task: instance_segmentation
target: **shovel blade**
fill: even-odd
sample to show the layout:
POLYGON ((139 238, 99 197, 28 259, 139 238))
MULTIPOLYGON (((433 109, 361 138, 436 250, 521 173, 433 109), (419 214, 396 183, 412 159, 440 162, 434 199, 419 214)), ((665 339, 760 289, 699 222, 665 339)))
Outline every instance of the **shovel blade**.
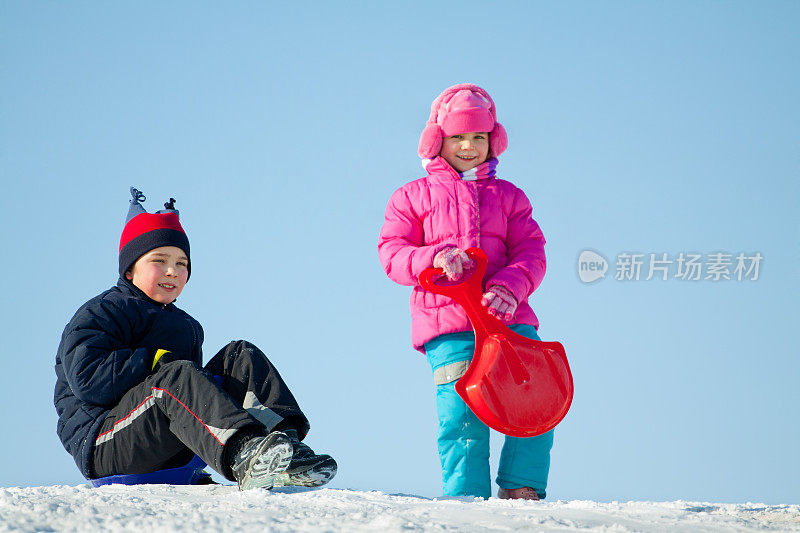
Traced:
POLYGON ((476 350, 473 362, 466 373, 456 384, 456 390, 477 416, 490 427, 508 435, 519 437, 529 437, 543 434, 557 425, 564 417, 569 409, 573 394, 572 377, 563 348, 560 343, 537 341, 520 337, 510 338, 501 333, 487 336, 476 350))

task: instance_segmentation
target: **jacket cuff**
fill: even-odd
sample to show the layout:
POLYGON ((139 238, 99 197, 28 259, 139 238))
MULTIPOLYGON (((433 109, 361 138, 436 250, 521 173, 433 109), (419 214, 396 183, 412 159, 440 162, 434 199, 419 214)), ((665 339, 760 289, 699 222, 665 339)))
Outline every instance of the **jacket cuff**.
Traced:
POLYGON ((436 255, 441 251, 448 248, 456 246, 448 243, 440 243, 435 245, 431 245, 427 247, 428 249, 423 252, 423 258, 420 259, 415 266, 413 274, 414 275, 415 283, 418 287, 419 283, 418 280, 419 276, 426 268, 433 267, 433 262, 436 255))
POLYGON ((501 270, 492 278, 486 282, 485 287, 486 291, 491 285, 497 285, 501 286, 513 295, 518 304, 527 300, 528 296, 525 290, 525 284, 522 280, 513 279, 517 277, 511 272, 504 272, 501 270))

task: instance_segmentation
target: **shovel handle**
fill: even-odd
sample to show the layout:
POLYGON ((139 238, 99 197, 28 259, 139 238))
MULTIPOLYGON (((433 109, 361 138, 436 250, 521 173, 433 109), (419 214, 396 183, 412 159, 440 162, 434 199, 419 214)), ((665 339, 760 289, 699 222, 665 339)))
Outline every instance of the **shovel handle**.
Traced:
POLYGON ((464 251, 469 258, 475 262, 476 266, 472 273, 457 283, 449 285, 439 285, 435 283, 435 279, 439 279, 445 274, 442 268, 426 268, 420 275, 418 279, 421 286, 427 291, 450 297, 460 302, 464 293, 469 293, 471 289, 481 292, 481 286, 482 280, 487 268, 488 260, 484 251, 478 248, 470 248, 464 251))
POLYGON ((477 265, 470 275, 456 284, 440 285, 434 282, 443 276, 443 270, 438 268, 427 268, 419 276, 420 285, 427 291, 449 297, 458 303, 464 310, 476 334, 476 340, 479 336, 482 340, 488 334, 497 332, 512 333, 497 317, 491 315, 481 303, 483 294, 482 289, 483 278, 487 269, 488 261, 486 253, 478 248, 470 248, 464 251, 477 265))

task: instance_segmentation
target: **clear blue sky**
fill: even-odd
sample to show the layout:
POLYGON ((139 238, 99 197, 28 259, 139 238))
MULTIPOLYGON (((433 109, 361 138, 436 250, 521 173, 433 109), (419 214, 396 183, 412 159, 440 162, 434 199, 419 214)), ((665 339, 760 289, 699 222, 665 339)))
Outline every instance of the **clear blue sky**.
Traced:
POLYGON ((78 484, 83 480, 55 435, 53 361, 63 327, 80 304, 115 283, 118 241, 132 184, 147 193, 149 211, 174 196, 192 245, 193 276, 179 303, 205 326, 207 359, 232 338, 249 338, 274 359, 312 421, 311 446, 334 454, 341 464, 335 487, 435 496, 441 494, 432 380, 426 360, 409 346, 408 288, 390 282, 377 261, 376 244, 386 202, 397 186, 423 175, 415 149, 433 97, 450 84, 469 81, 491 92, 511 141, 497 171, 527 191, 548 241, 548 274, 531 301, 541 320, 541 337, 565 344, 577 386, 572 410, 557 430, 548 493, 554 499, 800 502, 800 351, 796 337, 800 288, 798 143, 800 139, 800 4, 793 2, 295 2, 9 2, 0 3, 0 147, 2 268, 0 426, 0 485, 78 484), (677 254, 762 254, 758 281, 614 280, 615 264, 620 253, 677 254), (606 279, 587 285, 578 278, 577 257, 590 248, 611 262, 606 279))

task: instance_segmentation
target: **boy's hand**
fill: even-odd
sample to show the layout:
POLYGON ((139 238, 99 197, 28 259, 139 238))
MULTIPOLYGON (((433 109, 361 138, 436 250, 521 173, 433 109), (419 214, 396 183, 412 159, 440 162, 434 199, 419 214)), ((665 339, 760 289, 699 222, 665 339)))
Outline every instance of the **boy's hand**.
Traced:
POLYGON ((463 276, 464 268, 472 265, 472 261, 463 250, 456 247, 451 247, 440 251, 434 256, 433 266, 436 268, 441 268, 444 272, 447 278, 451 281, 457 281, 463 276))
POLYGON ((488 307, 488 313, 499 318, 503 318, 507 321, 512 319, 517 307, 518 303, 513 294, 504 287, 500 285, 491 285, 483 296, 481 303, 483 306, 488 307))
POLYGON ((157 349, 153 359, 152 367, 151 368, 152 372, 156 372, 160 369, 162 365, 177 360, 178 358, 173 352, 163 349, 157 349))

